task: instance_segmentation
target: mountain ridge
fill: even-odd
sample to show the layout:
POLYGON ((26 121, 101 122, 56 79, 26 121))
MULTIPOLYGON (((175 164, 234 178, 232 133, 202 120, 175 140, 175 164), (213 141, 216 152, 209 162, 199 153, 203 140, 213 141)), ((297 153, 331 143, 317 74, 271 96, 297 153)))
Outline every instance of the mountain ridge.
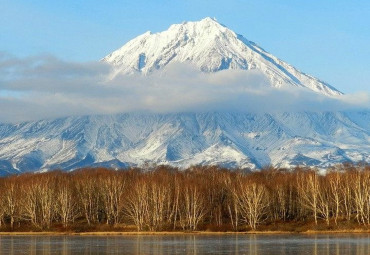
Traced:
POLYGON ((138 73, 146 75, 164 69, 169 65, 177 62, 194 64, 199 70, 205 72, 215 72, 228 69, 255 70, 259 70, 266 75, 274 87, 291 86, 303 87, 328 96, 340 96, 342 93, 330 85, 300 71, 289 64, 279 59, 266 51, 255 43, 238 34, 211 18, 207 18, 196 22, 187 22, 171 25, 168 30, 157 33, 152 33, 149 31, 131 40, 117 50, 106 56, 101 60, 115 66, 115 74, 124 74, 128 75, 138 73))
POLYGON ((51 169, 73 170, 80 167, 101 166, 120 168, 131 166, 139 166, 147 163, 156 164, 167 164, 179 167, 187 167, 193 165, 219 165, 232 168, 237 167, 255 169, 268 165, 283 167, 293 167, 297 165, 315 166, 323 168, 342 162, 370 162, 370 131, 367 124, 370 123, 370 112, 328 112, 318 113, 312 112, 263 114, 241 113, 177 113, 167 114, 131 113, 112 115, 102 115, 78 117, 71 117, 16 124, 0 124, 0 175, 31 171, 43 171, 51 169))

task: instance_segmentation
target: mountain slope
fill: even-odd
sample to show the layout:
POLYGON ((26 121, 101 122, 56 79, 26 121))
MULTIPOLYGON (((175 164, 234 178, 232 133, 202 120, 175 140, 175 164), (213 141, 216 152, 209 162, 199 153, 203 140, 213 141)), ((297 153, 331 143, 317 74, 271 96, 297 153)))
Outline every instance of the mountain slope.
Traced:
MULTIPOLYGON (((324 167, 347 161, 356 162, 370 162, 370 111, 345 112, 280 112, 268 113, 222 112, 151 114, 130 113, 111 115, 72 117, 11 124, 0 124, 0 175, 30 171, 57 169, 69 170, 87 166, 127 167, 131 165, 158 164, 168 164, 180 167, 202 164, 206 164, 257 169, 267 165, 282 167, 301 165, 324 167)), ((158 70, 164 70, 174 63, 179 62, 192 64, 204 72, 211 73, 227 69, 259 70, 267 76, 274 87, 302 87, 330 97, 340 95, 339 91, 315 78, 305 74, 263 50, 263 49, 210 18, 196 22, 188 22, 172 26, 166 31, 156 34, 146 33, 136 38, 103 59, 114 66, 116 73, 128 75, 136 73, 149 76, 158 70)))
POLYGON ((147 75, 157 70, 160 70, 173 63, 179 62, 183 63, 186 62, 194 65, 204 72, 214 72, 227 69, 237 69, 248 70, 255 69, 259 70, 266 75, 274 87, 291 86, 304 87, 319 93, 330 96, 341 95, 339 91, 327 84, 309 75, 305 74, 288 64, 267 52, 257 45, 210 18, 206 18, 197 22, 188 22, 173 25, 166 31, 154 34, 147 32, 135 38, 127 43, 122 47, 102 59, 116 67, 116 73, 126 74, 141 73, 147 75))
POLYGON ((315 113, 303 112, 298 113, 264 114, 236 113, 216 113, 140 114, 123 114, 107 116, 70 117, 53 120, 0 125, 0 175, 17 172, 33 171, 60 168, 65 170, 86 166, 94 166, 98 165, 118 167, 148 163, 167 164, 182 167, 198 164, 216 164, 231 167, 246 167, 255 169, 267 165, 281 166, 312 165, 323 167, 346 161, 363 161, 370 162, 370 132, 369 128, 370 112, 341 112, 315 113))

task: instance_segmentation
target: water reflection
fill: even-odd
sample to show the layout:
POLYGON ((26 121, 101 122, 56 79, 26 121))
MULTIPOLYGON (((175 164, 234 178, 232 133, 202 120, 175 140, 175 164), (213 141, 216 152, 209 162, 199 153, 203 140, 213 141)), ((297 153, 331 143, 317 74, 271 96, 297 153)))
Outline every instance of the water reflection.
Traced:
POLYGON ((370 235, 364 234, 356 235, 241 235, 180 235, 158 236, 0 236, 0 255, 31 254, 40 255, 59 254, 63 255, 76 254, 146 254, 161 255, 184 254, 188 255, 209 254, 224 254, 279 255, 288 254, 341 255, 345 254, 362 255, 370 255, 370 235))

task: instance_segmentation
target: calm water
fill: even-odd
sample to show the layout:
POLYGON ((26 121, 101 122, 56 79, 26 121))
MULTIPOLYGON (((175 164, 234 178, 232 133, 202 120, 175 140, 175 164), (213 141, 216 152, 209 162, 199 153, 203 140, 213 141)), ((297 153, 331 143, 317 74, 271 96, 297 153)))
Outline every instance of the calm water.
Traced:
POLYGON ((346 235, 341 235, 201 235, 151 236, 0 236, 0 255, 27 254, 103 254, 192 254, 241 254, 264 255, 293 254, 291 255, 308 254, 338 254, 370 255, 370 234, 346 235))

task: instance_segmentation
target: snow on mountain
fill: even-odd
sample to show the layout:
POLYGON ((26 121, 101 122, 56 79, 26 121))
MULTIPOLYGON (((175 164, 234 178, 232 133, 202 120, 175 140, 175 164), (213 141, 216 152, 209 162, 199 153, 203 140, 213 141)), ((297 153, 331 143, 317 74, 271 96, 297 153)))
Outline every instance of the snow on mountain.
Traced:
MULTIPOLYGON (((126 167, 146 164, 168 164, 180 167, 202 164, 207 164, 256 169, 269 165, 284 167, 303 165, 325 167, 346 161, 357 162, 361 161, 370 162, 370 111, 365 111, 341 112, 304 112, 266 113, 224 112, 150 114, 130 113, 111 115, 72 117, 11 124, 0 124, 0 175, 30 171, 57 169, 68 170, 86 166, 126 167)), ((198 22, 188 22, 172 26, 166 31, 155 34, 148 32, 136 38, 103 59, 114 66, 117 73, 128 74, 136 73, 148 75, 159 69, 164 70, 171 64, 177 62, 191 63, 203 71, 211 73, 225 69, 260 70, 270 79, 272 85, 277 87, 288 86, 304 87, 326 96, 334 96, 342 94, 334 88, 311 76, 305 74, 263 50, 263 49, 210 18, 206 18, 198 22)))
POLYGON ((370 112, 331 112, 323 113, 304 112, 300 113, 262 114, 240 113, 216 113, 128 114, 76 117, 72 117, 15 124, 0 124, 0 175, 29 171, 34 171, 61 168, 67 170, 85 166, 126 167, 130 165, 142 165, 146 163, 167 164, 182 167, 201 164, 213 164, 231 167, 259 168, 268 165, 286 167, 298 165, 306 165, 324 167, 346 161, 357 162, 361 161, 370 162, 370 112))
POLYGON ((248 70, 255 69, 259 70, 266 75, 274 87, 291 86, 304 87, 319 93, 330 96, 340 95, 341 93, 333 87, 311 76, 301 72, 292 66, 270 54, 254 43, 246 39, 241 35, 237 34, 223 25, 219 24, 216 20, 210 18, 206 18, 197 22, 185 22, 181 24, 172 25, 168 30, 154 34, 147 32, 135 38, 127 43, 122 47, 102 59, 115 67, 115 73, 127 74, 140 73, 147 75, 157 70, 162 70, 171 63, 179 62, 184 63, 190 63, 194 65, 204 72, 214 72, 226 69, 237 69, 248 70))

